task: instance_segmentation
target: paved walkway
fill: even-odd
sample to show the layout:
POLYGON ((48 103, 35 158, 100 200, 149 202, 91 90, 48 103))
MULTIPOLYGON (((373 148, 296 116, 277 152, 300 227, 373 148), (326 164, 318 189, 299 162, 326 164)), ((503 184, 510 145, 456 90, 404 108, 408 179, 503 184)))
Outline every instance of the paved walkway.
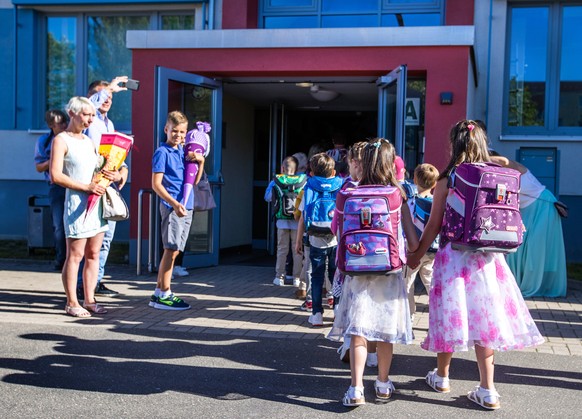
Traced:
MULTIPOLYGON (((87 325, 123 329, 143 329, 239 336, 270 337, 289 339, 316 339, 325 336, 333 320, 332 310, 327 310, 324 316, 325 328, 311 328, 307 322, 308 313, 300 310, 300 301, 293 298, 293 286, 277 287, 272 285, 272 268, 236 264, 192 270, 190 276, 173 281, 173 291, 192 305, 193 309, 180 312, 160 311, 147 306, 155 281, 155 274, 135 275, 135 268, 127 266, 109 266, 107 284, 122 293, 120 297, 99 299, 109 310, 109 314, 83 319, 77 319, 64 315, 64 295, 60 275, 52 270, 52 265, 44 262, 0 260, 0 322, 45 325, 76 325, 83 327, 87 325)), ((563 355, 582 356, 582 283, 570 281, 567 298, 553 299, 536 298, 525 300, 539 328, 547 342, 529 351, 563 355)), ((413 326, 417 344, 425 337, 428 325, 428 296, 422 295, 418 297, 417 312, 413 326)))

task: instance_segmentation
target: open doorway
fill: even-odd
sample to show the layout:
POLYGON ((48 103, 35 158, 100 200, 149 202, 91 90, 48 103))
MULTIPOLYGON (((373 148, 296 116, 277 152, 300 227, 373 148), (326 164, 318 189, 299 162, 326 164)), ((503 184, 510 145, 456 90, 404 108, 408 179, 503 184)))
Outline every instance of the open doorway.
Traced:
MULTIPOLYGON (((223 80, 225 95, 244 102, 252 108, 252 141, 253 145, 252 170, 252 247, 256 249, 273 249, 274 222, 267 203, 263 199, 265 190, 274 173, 278 171, 283 157, 300 151, 306 153, 314 143, 324 143, 325 147, 330 147, 333 133, 340 132, 345 133, 346 145, 378 136, 379 89, 376 76, 369 77, 301 78, 235 79, 223 80), (338 94, 329 101, 317 100, 312 88, 315 84, 319 90, 333 91, 338 94)), ((423 159, 424 139, 424 104, 426 80, 412 77, 406 83, 407 88, 406 101, 413 100, 408 105, 404 133, 404 143, 407 167, 410 172, 423 159)))

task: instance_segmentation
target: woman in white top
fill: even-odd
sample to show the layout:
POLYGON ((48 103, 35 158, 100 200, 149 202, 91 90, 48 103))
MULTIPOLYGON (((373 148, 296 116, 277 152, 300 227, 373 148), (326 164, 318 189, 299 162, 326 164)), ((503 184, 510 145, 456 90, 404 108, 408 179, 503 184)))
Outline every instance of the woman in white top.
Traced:
MULTIPOLYGON (((98 156, 97 151, 91 139, 82 132, 89 127, 95 116, 95 108, 89 100, 83 97, 73 97, 65 107, 70 119, 68 127, 54 139, 50 164, 50 174, 53 182, 66 188, 64 222, 67 245, 66 259, 62 272, 62 278, 67 298, 65 313, 75 317, 90 317, 92 313, 104 314, 108 311, 95 302, 94 292, 96 285, 99 261, 99 255, 104 233, 108 229, 107 224, 102 218, 101 199, 91 212, 87 212, 88 197, 92 194, 100 196, 105 192, 105 188, 92 180, 98 167, 98 156), (84 256, 86 262, 83 270, 84 290, 84 305, 81 306, 76 296, 76 287, 79 265, 84 256)), ((112 180, 114 173, 103 171, 105 177, 112 180)))
POLYGON ((525 228, 524 239, 522 244, 515 253, 508 254, 507 261, 510 268, 524 297, 562 297, 566 295, 567 281, 566 261, 561 220, 558 212, 554 204, 558 199, 542 184, 534 176, 524 165, 501 156, 490 156, 493 161, 504 166, 518 170, 521 174, 520 201, 520 210, 525 228))

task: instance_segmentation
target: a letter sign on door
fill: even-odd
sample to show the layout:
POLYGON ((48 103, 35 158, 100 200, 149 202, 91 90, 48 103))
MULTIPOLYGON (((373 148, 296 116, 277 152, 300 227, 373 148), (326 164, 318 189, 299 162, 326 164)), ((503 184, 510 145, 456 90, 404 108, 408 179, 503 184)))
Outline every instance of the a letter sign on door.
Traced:
POLYGON ((407 98, 405 106, 405 126, 418 126, 420 121, 420 98, 407 98))

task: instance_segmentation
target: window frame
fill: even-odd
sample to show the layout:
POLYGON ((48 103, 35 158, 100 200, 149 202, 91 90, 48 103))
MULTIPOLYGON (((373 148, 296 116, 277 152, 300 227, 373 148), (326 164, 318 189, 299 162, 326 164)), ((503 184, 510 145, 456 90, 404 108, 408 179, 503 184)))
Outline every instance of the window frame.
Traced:
POLYGON ((322 12, 322 0, 312 0, 311 6, 273 6, 269 4, 269 0, 259 0, 258 17, 258 27, 265 30, 265 19, 269 17, 287 17, 312 16, 316 17, 318 23, 317 28, 327 28, 322 26, 323 16, 330 16, 354 15, 367 16, 375 16, 378 23, 377 27, 381 27, 381 23, 383 15, 394 14, 397 12, 401 14, 417 14, 436 13, 440 14, 440 25, 444 25, 445 17, 445 0, 428 0, 424 3, 391 3, 390 0, 383 0, 379 2, 378 9, 374 12, 359 12, 356 5, 353 11, 322 12))
POLYGON ((582 127, 559 126, 560 78, 562 42, 562 20, 564 7, 578 6, 582 8, 582 1, 571 2, 561 1, 530 1, 508 3, 505 48, 505 62, 504 69, 502 127, 503 135, 512 136, 516 135, 547 136, 578 136, 582 134, 582 127), (548 31, 546 65, 545 107, 544 112, 544 126, 509 126, 510 68, 511 51, 512 41, 511 36, 513 21, 513 11, 517 9, 546 7, 548 11, 548 31))

